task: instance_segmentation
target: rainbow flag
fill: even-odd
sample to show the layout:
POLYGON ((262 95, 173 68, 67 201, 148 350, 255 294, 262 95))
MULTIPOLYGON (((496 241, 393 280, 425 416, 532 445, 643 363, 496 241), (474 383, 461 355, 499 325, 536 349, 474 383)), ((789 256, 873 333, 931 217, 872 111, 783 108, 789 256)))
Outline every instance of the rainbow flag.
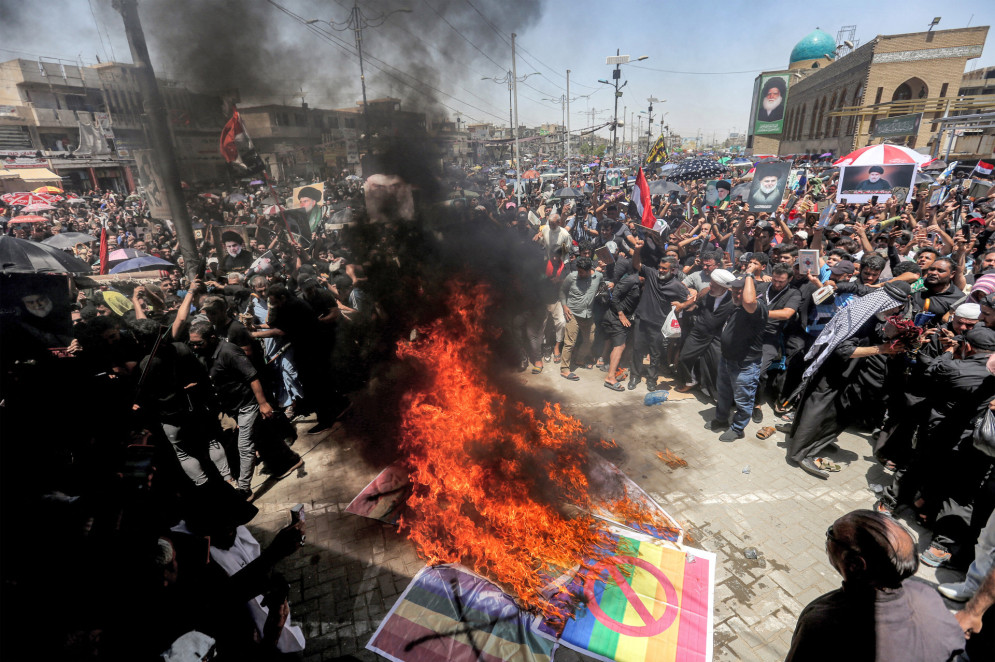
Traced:
POLYGON ((551 662, 554 644, 534 631, 531 626, 533 617, 520 609, 512 598, 490 582, 458 565, 441 565, 423 568, 412 580, 368 643, 366 648, 394 662, 551 662))
POLYGON ((619 551, 612 562, 600 564, 590 573, 576 573, 570 578, 560 578, 560 597, 565 602, 576 601, 575 616, 564 625, 537 620, 537 631, 554 641, 599 659, 620 662, 675 662, 708 661, 712 659, 713 598, 715 554, 689 548, 675 549, 633 537, 619 536, 619 551))

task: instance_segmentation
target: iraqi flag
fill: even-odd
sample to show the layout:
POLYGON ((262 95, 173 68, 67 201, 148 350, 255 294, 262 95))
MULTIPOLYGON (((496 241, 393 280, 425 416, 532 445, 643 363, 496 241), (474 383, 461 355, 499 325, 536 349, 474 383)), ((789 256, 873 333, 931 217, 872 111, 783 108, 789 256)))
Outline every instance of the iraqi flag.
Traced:
POLYGON ((656 222, 652 209, 651 197, 648 184, 643 172, 642 168, 639 168, 631 199, 634 203, 641 221, 641 225, 648 228, 653 228, 656 222))
POLYGON ((995 167, 993 164, 982 161, 979 161, 972 172, 977 172, 984 175, 991 175, 995 167))

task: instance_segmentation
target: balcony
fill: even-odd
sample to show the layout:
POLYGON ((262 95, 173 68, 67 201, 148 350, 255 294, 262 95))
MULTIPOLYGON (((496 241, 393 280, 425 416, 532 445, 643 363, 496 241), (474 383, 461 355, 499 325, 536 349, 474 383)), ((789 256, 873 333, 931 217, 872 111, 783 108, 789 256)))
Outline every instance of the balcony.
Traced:
POLYGON ((76 128, 80 122, 75 111, 60 109, 31 107, 30 110, 29 120, 33 119, 34 123, 40 127, 57 127, 76 128))

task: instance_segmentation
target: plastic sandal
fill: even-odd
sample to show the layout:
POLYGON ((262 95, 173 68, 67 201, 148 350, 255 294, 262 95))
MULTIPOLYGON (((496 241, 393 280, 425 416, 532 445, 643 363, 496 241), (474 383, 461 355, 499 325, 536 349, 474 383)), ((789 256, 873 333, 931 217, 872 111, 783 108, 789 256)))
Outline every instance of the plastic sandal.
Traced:
POLYGON ((567 373, 561 373, 561 377, 568 380, 573 381, 579 381, 581 377, 572 372, 567 373))
POLYGON ((831 461, 830 459, 823 457, 814 459, 815 465, 822 471, 824 471, 832 473, 841 471, 841 465, 831 461))
POLYGON ((617 392, 623 392, 627 389, 621 384, 617 382, 613 383, 603 382, 604 387, 617 392))
POLYGON ((774 427, 770 426, 767 426, 762 428, 756 433, 756 437, 761 440, 766 439, 773 435, 776 431, 774 427))

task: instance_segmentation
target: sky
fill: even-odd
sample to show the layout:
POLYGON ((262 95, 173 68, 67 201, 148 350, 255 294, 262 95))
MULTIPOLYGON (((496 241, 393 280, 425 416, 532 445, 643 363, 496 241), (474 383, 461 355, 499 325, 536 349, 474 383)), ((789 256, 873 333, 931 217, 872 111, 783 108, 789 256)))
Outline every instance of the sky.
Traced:
MULTIPOLYGON (((995 10, 985 2, 950 0, 939 5, 934 2, 879 0, 876 2, 837 0, 825 4, 780 1, 710 3, 616 0, 366 0, 360 4, 371 25, 392 9, 404 9, 362 30, 367 93, 370 99, 390 95, 402 98, 406 107, 424 108, 453 118, 458 110, 463 122, 508 125, 509 103, 506 84, 482 78, 503 78, 511 67, 510 32, 517 33, 518 112, 521 124, 561 123, 567 69, 570 69, 571 129, 575 131, 608 121, 614 113, 612 88, 598 79, 612 79, 605 57, 617 51, 647 60, 622 66, 622 81, 628 82, 618 103, 619 119, 647 109, 649 96, 667 101, 654 104, 654 123, 662 117, 674 134, 723 138, 731 132, 744 132, 757 72, 786 67, 791 48, 817 26, 834 36, 843 25, 855 25, 858 45, 879 35, 924 31, 935 16, 941 16, 938 30, 992 24, 995 10)), ((351 0, 138 0, 156 73, 201 88, 238 86, 244 103, 300 103, 302 98, 313 107, 352 107, 360 99, 359 64, 351 31, 334 29, 323 21, 348 21, 351 0)), ((0 2, 0 60, 51 56, 88 64, 100 59, 131 62, 121 19, 106 0, 4 0, 0 2)), ((969 69, 995 65, 991 35, 981 57, 968 62, 969 69)))

